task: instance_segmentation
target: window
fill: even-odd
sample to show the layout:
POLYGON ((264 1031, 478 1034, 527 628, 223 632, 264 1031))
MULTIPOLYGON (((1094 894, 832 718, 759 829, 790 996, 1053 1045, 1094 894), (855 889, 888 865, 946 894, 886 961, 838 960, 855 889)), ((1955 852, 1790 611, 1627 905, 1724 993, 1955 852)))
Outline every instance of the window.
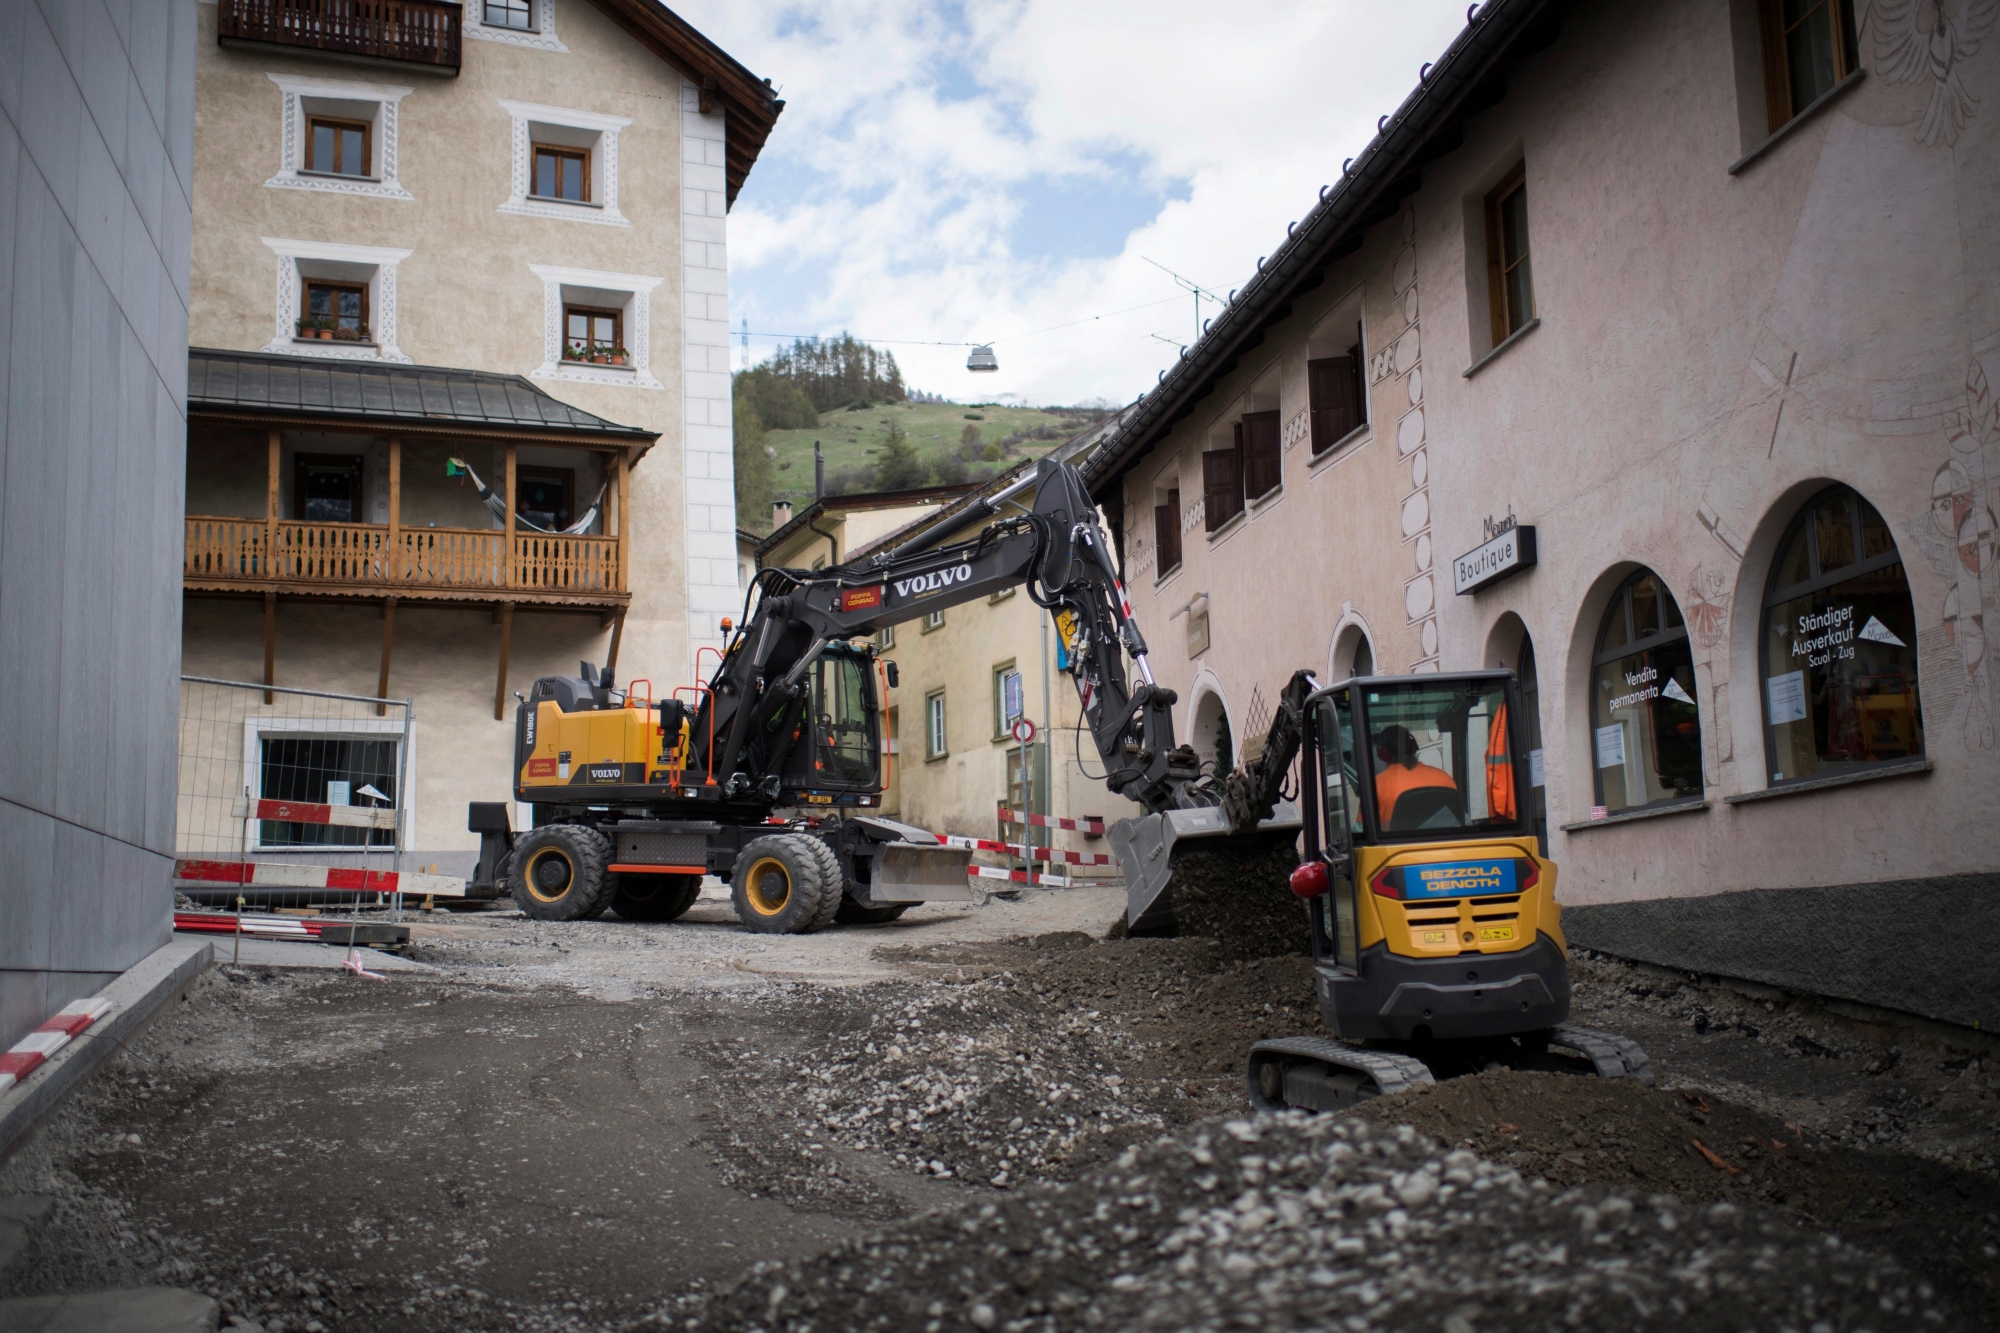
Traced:
POLYGON ((813 755, 815 785, 823 782, 843 785, 872 784, 875 776, 873 712, 869 706, 866 675, 870 662, 858 652, 822 654, 811 667, 811 714, 814 720, 813 755))
POLYGON ((1828 489, 1809 502, 1781 543, 1766 599, 1762 656, 1769 778, 1773 785, 1840 775, 1880 764, 1920 757, 1924 752, 1913 603, 1902 560, 1888 526, 1873 506, 1847 486, 1828 489))
MULTIPOLYGON (((398 740, 318 735, 303 737, 259 737, 259 799, 305 803, 376 805, 359 792, 363 786, 372 786, 387 798, 380 808, 393 808, 397 797, 396 777, 398 740)), ((261 847, 361 846, 392 847, 396 841, 394 829, 265 821, 259 821, 258 842, 261 847)))
POLYGON ((1246 413, 1237 424, 1236 432, 1242 459, 1243 489, 1248 500, 1259 499, 1278 489, 1282 481, 1280 442, 1280 413, 1276 410, 1246 413))
POLYGON ((1360 326, 1357 321, 1354 332, 1354 342, 1344 355, 1310 360, 1307 365, 1311 444, 1313 456, 1320 456, 1366 422, 1366 397, 1362 379, 1363 363, 1360 326))
POLYGON ((1700 732, 1691 649, 1682 617, 1671 594, 1653 572, 1642 571, 1626 581, 1612 598, 1596 643, 1591 700, 1594 764, 1598 802, 1610 812, 1699 797, 1702 789, 1700 732))
POLYGON ((948 752, 945 694, 942 690, 926 695, 926 758, 934 759, 944 757, 948 752))
POLYGON ((610 352, 622 347, 623 316, 621 311, 566 305, 564 309, 565 339, 570 349, 585 356, 595 352, 610 352))
POLYGON ((1156 550, 1157 577, 1162 578, 1181 566, 1183 558, 1180 521, 1181 502, 1178 485, 1155 491, 1157 502, 1154 507, 1154 531, 1156 550))
POLYGON ((922 633, 928 633, 942 628, 945 623, 945 611, 941 609, 926 613, 922 621, 922 633))
POLYGON ((876 646, 882 650, 889 650, 895 648, 895 626, 884 626, 876 635, 876 646))
POLYGON ((1436 830, 1480 828, 1506 833, 1521 827, 1511 776, 1495 783, 1494 770, 1510 775, 1516 770, 1503 687, 1497 681, 1451 684, 1373 684, 1360 691, 1365 719, 1364 780, 1372 785, 1376 822, 1383 833, 1436 836, 1436 830))
POLYGON ((366 121, 351 121, 316 116, 309 118, 305 170, 320 173, 364 177, 370 176, 370 127, 366 121))
POLYGON ((516 466, 516 514, 545 532, 562 532, 573 520, 574 470, 545 467, 516 466))
POLYGON ((589 154, 587 150, 539 144, 534 145, 533 190, 530 198, 557 199, 573 202, 586 202, 590 200, 589 154))
POLYGON ((487 25, 527 32, 535 31, 532 9, 532 0, 485 0, 483 20, 487 25))
POLYGON ((301 333, 311 328, 334 332, 347 331, 353 338, 365 341, 368 336, 368 289, 366 285, 330 282, 306 279, 304 283, 304 319, 310 324, 302 324, 301 333))
POLYGON ((1202 455, 1205 527, 1207 532, 1213 534, 1245 510, 1245 501, 1240 428, 1237 442, 1229 448, 1204 451, 1202 455))
POLYGON ((1024 716, 1023 683, 1021 673, 1011 663, 994 669, 994 694, 996 709, 994 736, 998 738, 1009 736, 1013 724, 1024 716))
POLYGON ((351 455, 319 455, 302 453, 294 456, 293 516, 295 520, 311 523, 349 523, 362 521, 362 459, 351 455))
POLYGON ((1858 68, 1858 39, 1852 0, 1761 0, 1764 62, 1769 128, 1775 132, 1858 68))
POLYGON ((1497 346, 1529 323, 1535 317, 1531 275, 1524 165, 1516 167, 1486 198, 1485 207, 1489 276, 1489 295, 1493 344, 1497 346))

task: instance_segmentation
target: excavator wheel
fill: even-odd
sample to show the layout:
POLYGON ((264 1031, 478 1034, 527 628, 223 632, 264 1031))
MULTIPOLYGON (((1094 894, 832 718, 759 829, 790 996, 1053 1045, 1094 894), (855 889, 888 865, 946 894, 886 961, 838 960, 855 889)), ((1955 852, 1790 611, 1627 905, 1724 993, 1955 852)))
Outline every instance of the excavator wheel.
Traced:
POLYGON ((786 833, 763 836, 747 844, 739 854, 731 875, 732 901, 741 924, 754 933, 806 933, 816 926, 822 901, 823 879, 820 858, 814 849, 819 840, 803 835, 786 833))
POLYGON ((819 929, 834 923, 845 892, 844 877, 838 854, 825 840, 815 837, 806 837, 813 848, 821 869, 822 899, 811 929, 819 929))
POLYGON ((613 876, 614 892, 610 906, 612 913, 625 920, 635 922, 663 922, 676 920, 686 912, 699 896, 702 877, 692 874, 618 874, 613 876))
POLYGON ((570 921, 596 917, 610 904, 614 881, 607 871, 611 850, 610 840, 596 830, 583 825, 555 824, 535 829, 517 839, 508 880, 509 893, 522 911, 533 919, 547 921, 570 921))
POLYGON ((841 899, 833 918, 839 924, 883 924, 896 920, 914 904, 902 903, 874 906, 863 905, 849 894, 841 899))

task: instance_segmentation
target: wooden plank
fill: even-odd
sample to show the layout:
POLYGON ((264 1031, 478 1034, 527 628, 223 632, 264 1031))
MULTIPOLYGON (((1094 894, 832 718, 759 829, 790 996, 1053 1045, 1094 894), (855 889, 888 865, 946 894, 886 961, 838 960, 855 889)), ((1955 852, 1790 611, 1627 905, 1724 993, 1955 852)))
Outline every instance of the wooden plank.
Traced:
POLYGON ((266 528, 262 574, 268 579, 281 576, 277 548, 277 528, 281 499, 280 479, 281 445, 280 432, 274 429, 268 433, 266 528))
POLYGON ((391 437, 388 444, 389 493, 386 551, 383 563, 385 578, 392 583, 403 581, 403 556, 401 548, 400 497, 401 441, 399 437, 391 437))
MULTIPOLYGON (((265 595, 264 638, 264 682, 266 686, 274 685, 275 653, 275 621, 276 591, 267 591, 265 595)), ((264 694, 264 703, 268 706, 274 704, 274 695, 268 688, 264 694)))
POLYGON ((616 591, 624 592, 627 588, 628 565, 629 477, 629 454, 621 449, 616 456, 617 516, 616 547, 616 591))
POLYGON ((494 715, 496 721, 504 721, 504 711, 511 639, 511 628, 513 616, 513 602, 505 602, 499 608, 499 620, 501 628, 499 666, 494 715))
POLYGON ((505 511, 502 534, 503 550, 503 586, 511 588, 515 585, 515 546, 517 463, 518 446, 510 442, 505 448, 505 511))
MULTIPOLYGON (((383 607, 383 632, 379 680, 377 695, 378 699, 386 699, 390 677, 393 628, 397 599, 391 596, 385 600, 383 607)), ((378 703, 376 711, 378 716, 386 716, 386 704, 378 703)))

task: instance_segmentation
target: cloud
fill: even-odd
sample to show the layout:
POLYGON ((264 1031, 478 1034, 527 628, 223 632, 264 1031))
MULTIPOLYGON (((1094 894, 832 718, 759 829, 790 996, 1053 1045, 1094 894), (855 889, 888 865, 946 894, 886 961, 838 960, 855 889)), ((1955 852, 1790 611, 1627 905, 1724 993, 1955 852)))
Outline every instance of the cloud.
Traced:
POLYGON ((1193 332, 1195 305, 1147 256, 1220 293, 1241 285, 1352 156, 1465 23, 1461 0, 1278 0, 1234 6, 1166 0, 1144 5, 1012 0, 974 6, 898 0, 764 6, 703 0, 676 9, 753 71, 777 84, 788 105, 731 215, 732 313, 755 331, 782 334, 848 331, 891 345, 912 385, 962 399, 1013 393, 1035 403, 1134 398, 1179 354, 1153 332, 1184 340, 1193 332), (964 371, 965 348, 912 346, 910 342, 995 340, 1002 372, 976 378, 964 371), (1079 319, 1090 322, 1049 333, 1018 336, 1079 319))

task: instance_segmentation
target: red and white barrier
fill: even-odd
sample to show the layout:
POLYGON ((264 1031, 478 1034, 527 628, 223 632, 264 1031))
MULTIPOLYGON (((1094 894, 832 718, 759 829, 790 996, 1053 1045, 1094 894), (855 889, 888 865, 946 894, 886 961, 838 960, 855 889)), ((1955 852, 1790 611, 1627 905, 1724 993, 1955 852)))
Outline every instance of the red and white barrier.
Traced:
POLYGON ((937 835, 945 845, 971 850, 997 852, 1027 859, 1060 862, 1073 865, 1110 865, 1116 863, 1116 857, 1107 854, 1075 852, 986 839, 967 838, 954 835, 937 835))
POLYGON ((453 876, 264 862, 176 860, 174 886, 202 889, 241 886, 246 888, 297 891, 323 890, 328 891, 403 895, 407 897, 436 896, 465 897, 467 881, 453 876))
MULTIPOLYGON (((369 807, 260 799, 248 811, 249 817, 259 820, 376 829, 395 829, 399 812, 392 808, 369 807)), ((239 819, 246 815, 246 805, 238 801, 234 813, 239 819)))
POLYGON ((1083 832, 1095 836, 1103 836, 1107 828, 1102 820, 1054 817, 1002 808, 998 811, 999 819, 1005 823, 1083 832))
POLYGON ((0 1056, 0 1095, 5 1093, 27 1077, 78 1035, 110 1012, 114 1006, 110 1000, 97 997, 72 1002, 0 1056))
POLYGON ((1098 879, 1086 879, 1039 872, 1012 870, 1006 868, 973 865, 966 868, 969 877, 1006 880, 1013 883, 1053 887, 1100 886, 1117 882, 1098 879))

